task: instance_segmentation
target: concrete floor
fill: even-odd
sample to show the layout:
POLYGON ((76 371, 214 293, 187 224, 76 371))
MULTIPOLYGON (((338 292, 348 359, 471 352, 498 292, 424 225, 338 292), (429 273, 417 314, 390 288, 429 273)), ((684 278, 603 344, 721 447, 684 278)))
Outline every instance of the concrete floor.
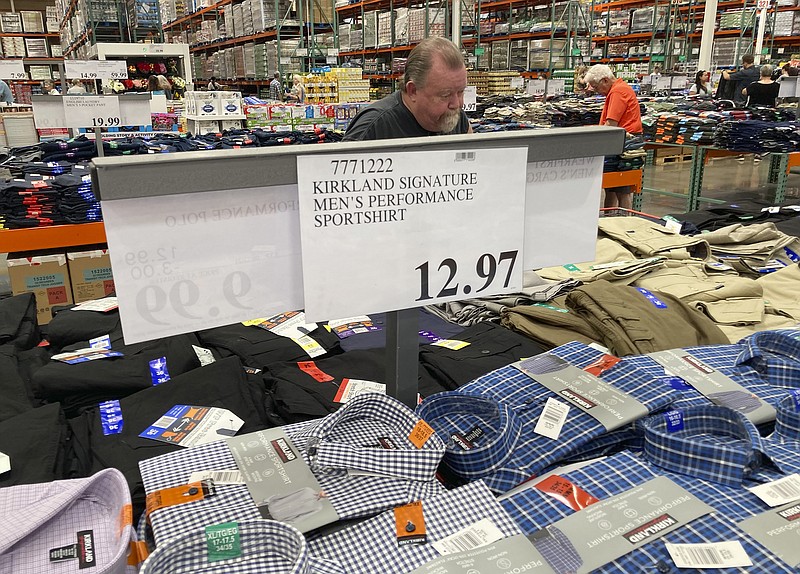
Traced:
MULTIPOLYGON (((759 199, 770 201, 774 196, 776 185, 768 183, 769 157, 757 164, 753 163, 752 155, 746 155, 744 162, 740 163, 734 158, 715 158, 705 167, 703 188, 701 194, 701 208, 703 207, 702 198, 724 199, 728 202, 734 202, 741 199, 759 199)), ((683 194, 687 194, 690 170, 690 161, 666 164, 662 166, 650 165, 645 166, 644 181, 644 188, 664 190, 683 194)), ((669 213, 681 213, 686 211, 686 197, 678 198, 650 193, 644 193, 642 211, 659 217, 669 213)), ((786 194, 786 200, 797 199, 800 204, 800 175, 790 174, 786 194)))

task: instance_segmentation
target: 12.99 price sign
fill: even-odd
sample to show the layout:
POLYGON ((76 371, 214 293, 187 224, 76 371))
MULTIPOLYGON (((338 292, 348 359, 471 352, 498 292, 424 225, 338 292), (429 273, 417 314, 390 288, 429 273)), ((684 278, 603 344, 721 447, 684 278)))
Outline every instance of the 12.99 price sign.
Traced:
POLYGON ((462 299, 519 291, 522 285, 522 255, 526 178, 527 148, 454 151, 392 152, 381 154, 365 154, 297 156, 306 317, 311 321, 320 321, 338 317, 401 309, 462 299))

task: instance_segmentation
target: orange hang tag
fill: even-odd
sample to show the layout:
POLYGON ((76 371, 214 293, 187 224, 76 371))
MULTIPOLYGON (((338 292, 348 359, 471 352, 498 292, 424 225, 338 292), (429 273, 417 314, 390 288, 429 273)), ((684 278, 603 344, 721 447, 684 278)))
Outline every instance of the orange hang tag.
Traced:
POLYGON ((132 504, 126 504, 121 508, 120 513, 118 517, 117 531, 117 535, 119 538, 122 534, 125 527, 132 524, 133 521, 132 516, 132 504))
POLYGON ((149 556, 149 552, 144 541, 131 541, 127 560, 127 564, 131 566, 136 566, 142 563, 149 556))
POLYGON ((195 501, 202 500, 215 494, 215 488, 213 480, 206 479, 201 481, 175 487, 159 490, 146 495, 146 514, 149 520, 151 513, 159 509, 195 501))
POLYGON ((322 383, 332 381, 335 379, 317 367, 314 361, 306 361, 302 362, 296 362, 299 368, 317 381, 322 383))
POLYGON ((555 498, 567 506, 576 511, 583 509, 599 501, 599 500, 575 485, 565 478, 554 474, 544 479, 535 485, 535 488, 555 498))
POLYGON ((434 429, 423 420, 421 418, 412 430, 408 438, 418 449, 421 449, 424 445, 434 433, 434 429))
POLYGON ((427 539, 426 530, 423 512, 422 501, 417 501, 406 505, 394 508, 394 511, 398 546, 403 546, 411 544, 427 544, 427 539))
POLYGON ((620 358, 609 354, 605 354, 592 363, 583 368, 584 371, 595 376, 599 376, 604 372, 610 369, 622 360, 620 358))

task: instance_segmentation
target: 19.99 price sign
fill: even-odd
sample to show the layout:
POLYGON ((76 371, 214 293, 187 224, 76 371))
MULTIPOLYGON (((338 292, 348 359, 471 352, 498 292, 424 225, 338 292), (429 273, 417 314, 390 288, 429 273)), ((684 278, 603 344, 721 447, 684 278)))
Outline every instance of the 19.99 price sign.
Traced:
POLYGON ((402 152, 314 156, 297 156, 306 316, 313 321, 415 307, 448 301, 519 291, 522 284, 522 250, 524 231, 527 148, 448 151, 402 152))
POLYGON ((82 128, 113 127, 121 125, 121 117, 119 101, 116 96, 88 95, 64 95, 63 102, 67 127, 82 128))

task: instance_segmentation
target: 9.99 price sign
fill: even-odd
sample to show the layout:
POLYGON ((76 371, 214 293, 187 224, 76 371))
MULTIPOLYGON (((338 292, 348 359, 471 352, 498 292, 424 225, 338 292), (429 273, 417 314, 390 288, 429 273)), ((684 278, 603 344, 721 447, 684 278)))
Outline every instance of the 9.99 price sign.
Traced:
POLYGON ((401 152, 362 154, 297 156, 306 316, 313 321, 408 308, 473 297, 482 297, 521 290, 522 280, 527 148, 449 151, 401 152))

